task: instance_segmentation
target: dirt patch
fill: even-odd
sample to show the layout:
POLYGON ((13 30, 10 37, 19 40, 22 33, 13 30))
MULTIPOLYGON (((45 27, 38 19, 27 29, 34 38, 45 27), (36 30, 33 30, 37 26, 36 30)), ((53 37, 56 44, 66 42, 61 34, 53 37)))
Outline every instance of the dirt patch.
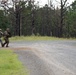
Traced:
POLYGON ((38 50, 36 48, 26 47, 21 47, 15 48, 17 47, 13 48, 15 47, 9 47, 5 48, 7 47, 4 47, 0 48, 0 50, 38 50))
POLYGON ((12 50, 37 50, 35 48, 25 47, 21 47, 17 48, 9 48, 12 50))

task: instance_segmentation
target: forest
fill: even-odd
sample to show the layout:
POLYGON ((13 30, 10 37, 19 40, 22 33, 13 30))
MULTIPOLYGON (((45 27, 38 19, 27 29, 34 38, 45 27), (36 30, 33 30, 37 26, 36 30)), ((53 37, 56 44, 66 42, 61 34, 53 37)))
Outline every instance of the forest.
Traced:
POLYGON ((1 1, 0 2, 0 27, 3 31, 7 28, 9 27, 13 36, 32 36, 30 35, 39 36, 46 36, 61 37, 65 37, 69 38, 72 37, 76 37, 76 0, 74 1, 69 5, 68 5, 67 1, 69 0, 60 0, 60 6, 56 7, 53 5, 51 0, 50 1, 48 4, 46 4, 42 7, 39 6, 39 2, 35 2, 35 0, 11 0, 11 2, 8 1, 10 0, 3 0, 1 1))

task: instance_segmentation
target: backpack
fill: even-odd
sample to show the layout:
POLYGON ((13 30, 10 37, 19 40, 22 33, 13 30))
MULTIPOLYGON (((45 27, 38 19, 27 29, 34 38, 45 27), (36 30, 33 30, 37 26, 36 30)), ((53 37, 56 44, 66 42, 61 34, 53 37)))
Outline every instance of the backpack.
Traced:
POLYGON ((4 35, 6 38, 10 38, 11 37, 11 33, 6 31, 5 30, 4 35))

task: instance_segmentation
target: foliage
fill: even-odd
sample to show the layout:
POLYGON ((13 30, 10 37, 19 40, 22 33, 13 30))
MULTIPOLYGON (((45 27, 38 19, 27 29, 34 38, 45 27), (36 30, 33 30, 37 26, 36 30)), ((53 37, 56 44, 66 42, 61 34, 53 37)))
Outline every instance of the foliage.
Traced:
POLYGON ((8 27, 9 27, 9 23, 10 24, 8 20, 8 17, 4 15, 4 14, 3 10, 0 10, 0 28, 4 30, 8 27))
POLYGON ((54 6, 52 5, 49 7, 46 3, 45 6, 41 7, 37 6, 34 1, 33 3, 32 0, 26 1, 28 0, 24 1, 23 0, 16 4, 15 6, 17 7, 13 7, 9 9, 9 13, 8 13, 6 17, 3 13, 5 12, 3 10, 2 13, 3 16, 0 16, 0 27, 4 29, 5 31, 6 27, 10 27, 11 31, 14 36, 22 35, 27 36, 34 35, 47 36, 62 37, 76 37, 76 20, 75 22, 76 18, 76 0, 67 8, 66 5, 67 7, 67 0, 63 0, 63 1, 61 0, 61 9, 57 7, 58 8, 54 8, 54 6), (12 13, 10 13, 11 10, 12 13))
POLYGON ((69 8, 68 12, 67 10, 66 21, 66 30, 68 37, 72 36, 70 37, 76 37, 76 1, 72 3, 71 8, 69 8))

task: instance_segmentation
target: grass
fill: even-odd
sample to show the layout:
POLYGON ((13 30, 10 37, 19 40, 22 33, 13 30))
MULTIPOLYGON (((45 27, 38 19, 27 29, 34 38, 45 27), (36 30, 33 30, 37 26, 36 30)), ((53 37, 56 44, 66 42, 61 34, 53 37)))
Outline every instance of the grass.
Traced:
MULTIPOLYGON (((20 36, 16 36, 9 39, 12 41, 23 41, 21 40, 25 41, 23 40, 27 41, 31 41, 42 40, 66 40, 68 38, 60 38, 54 37, 42 36, 22 36, 18 37, 20 36)), ((68 39, 75 40, 76 40, 75 38, 73 39, 74 38, 70 38, 68 39)))
POLYGON ((0 75, 28 75, 27 72, 24 68, 20 61, 18 59, 17 55, 15 53, 14 54, 12 50, 4 49, 0 49, 0 75))
POLYGON ((18 37, 20 36, 14 36, 16 37, 12 37, 10 40, 20 41, 25 40, 29 41, 42 40, 58 40, 59 38, 54 37, 42 36, 22 36, 18 37))

